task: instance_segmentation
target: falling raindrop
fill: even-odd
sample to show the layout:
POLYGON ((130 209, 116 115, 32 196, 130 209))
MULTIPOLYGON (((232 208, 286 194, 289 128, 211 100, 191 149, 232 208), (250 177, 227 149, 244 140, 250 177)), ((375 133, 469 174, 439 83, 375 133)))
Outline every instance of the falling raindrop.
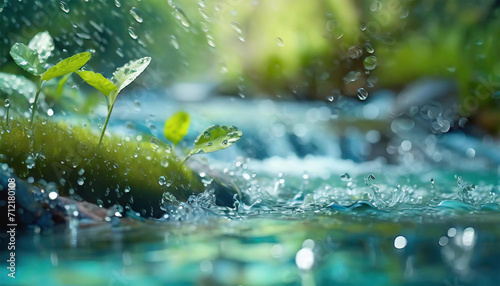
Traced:
POLYGON ((370 70, 370 71, 375 69, 377 64, 377 61, 376 56, 372 56, 374 55, 370 56, 369 56, 364 59, 364 66, 366 70, 370 70))
POLYGON ((160 143, 159 139, 155 137, 151 137, 150 141, 151 147, 155 150, 159 148, 160 143))
POLYGON ((241 42, 245 42, 245 40, 243 32, 241 25, 238 22, 234 21, 229 25, 236 31, 238 37, 241 42))
POLYGON ((142 23, 143 21, 142 15, 140 11, 135 7, 132 7, 130 11, 130 13, 133 17, 138 23, 142 23))
POLYGON ((285 46, 284 45, 284 42, 282 38, 278 37, 277 36, 276 42, 277 40, 277 45, 281 47, 285 46))
POLYGON ((357 95, 359 99, 363 101, 367 99, 368 95, 368 92, 363 88, 359 88, 357 92, 357 95))
POLYGON ((128 32, 131 38, 136 39, 138 38, 138 36, 135 30, 131 25, 128 29, 128 32))
POLYGON ((363 53, 363 49, 361 47, 357 46, 353 46, 349 48, 347 54, 348 52, 348 56, 352 59, 357 59, 361 57, 363 53))
POLYGON ((173 15, 181 24, 183 26, 187 28, 190 27, 189 21, 186 15, 182 9, 178 7, 175 7, 174 10, 173 15))
POLYGON ((210 46, 213 48, 215 48, 215 44, 214 40, 212 36, 207 34, 206 37, 207 38, 207 42, 209 45, 210 46))
POLYGON ((179 49, 179 45, 177 40, 175 36, 173 35, 171 35, 171 37, 170 44, 177 50, 179 49))
POLYGON ((65 12, 65 13, 69 13, 70 9, 67 3, 63 1, 62 2, 61 0, 60 5, 61 10, 65 12))
POLYGON ((371 54, 375 52, 375 50, 373 46, 371 45, 373 44, 367 43, 365 46, 366 51, 371 54))

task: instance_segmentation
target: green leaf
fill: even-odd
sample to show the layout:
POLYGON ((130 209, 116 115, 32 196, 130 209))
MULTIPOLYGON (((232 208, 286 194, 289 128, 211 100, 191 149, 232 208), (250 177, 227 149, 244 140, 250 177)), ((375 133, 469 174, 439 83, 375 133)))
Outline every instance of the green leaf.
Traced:
POLYGON ((229 147, 239 140, 242 136, 242 132, 238 131, 237 127, 233 126, 215 125, 208 128, 202 133, 198 136, 194 143, 195 143, 195 147, 191 150, 190 155, 202 153, 209 153, 221 150, 229 147))
POLYGON ((95 88, 103 94, 108 97, 112 91, 117 90, 117 87, 109 80, 102 75, 103 74, 92 72, 94 71, 76 71, 77 74, 87 83, 95 88))
POLYGON ((190 118, 189 114, 183 111, 181 111, 176 113, 167 120, 165 124, 164 130, 164 134, 167 139, 172 142, 176 145, 181 141, 188 132, 190 122, 190 118))
POLYGON ((89 59, 91 58, 91 54, 87 52, 83 52, 75 55, 71 57, 65 59, 59 62, 59 63, 52 67, 43 74, 41 79, 43 83, 43 81, 47 81, 53 78, 65 75, 76 71, 86 64, 89 59))
POLYGON ((52 38, 49 33, 50 32, 44 31, 46 32, 41 32, 35 35, 31 40, 28 45, 29 48, 36 51, 38 54, 40 59, 44 62, 46 62, 49 57, 54 49, 54 43, 52 38))
POLYGON ((21 43, 16 43, 11 47, 10 54, 18 66, 19 66, 28 72, 36 76, 42 75, 46 70, 43 65, 43 63, 40 59, 38 53, 34 50, 31 49, 27 46, 21 43))
POLYGON ((145 57, 140 59, 132 61, 117 69, 113 74, 113 78, 111 79, 115 84, 118 88, 118 93, 127 86, 137 78, 147 67, 151 61, 151 57, 145 57))

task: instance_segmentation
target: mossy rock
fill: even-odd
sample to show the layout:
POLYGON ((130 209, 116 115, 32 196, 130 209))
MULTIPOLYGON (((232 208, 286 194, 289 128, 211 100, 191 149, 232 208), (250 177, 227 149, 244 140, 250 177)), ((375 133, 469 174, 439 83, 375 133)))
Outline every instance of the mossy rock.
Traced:
POLYGON ((156 147, 149 142, 140 142, 114 136, 105 138, 98 148, 98 136, 88 129, 70 125, 64 122, 55 122, 39 118, 32 126, 25 120, 11 121, 7 127, 4 121, 0 121, 0 162, 7 163, 21 179, 32 177, 37 181, 43 179, 48 182, 59 183, 61 195, 80 197, 84 200, 102 205, 107 207, 117 203, 148 216, 157 216, 161 214, 160 203, 164 192, 169 192, 175 195, 178 200, 186 200, 190 195, 202 192, 205 188, 197 175, 185 165, 180 166, 180 160, 163 146, 156 147))

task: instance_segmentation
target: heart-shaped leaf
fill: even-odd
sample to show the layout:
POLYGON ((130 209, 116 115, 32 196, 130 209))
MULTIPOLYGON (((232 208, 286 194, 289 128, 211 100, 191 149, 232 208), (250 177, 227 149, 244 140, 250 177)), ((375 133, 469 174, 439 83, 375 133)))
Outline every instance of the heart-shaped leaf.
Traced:
POLYGON ((151 57, 145 57, 140 59, 131 61, 123 66, 117 69, 113 74, 112 80, 118 88, 118 93, 127 86, 137 78, 147 67, 151 61, 151 57))
POLYGON ((41 32, 35 35, 31 40, 28 45, 29 48, 36 51, 38 54, 40 59, 44 62, 46 62, 49 57, 54 49, 54 43, 52 38, 49 33, 50 32, 44 31, 46 32, 41 32))
POLYGON ((53 78, 74 72, 81 68, 82 66, 86 64, 89 59, 91 58, 91 54, 87 52, 83 52, 75 55, 71 57, 65 59, 59 62, 59 63, 52 67, 43 74, 41 79, 43 83, 43 81, 47 81, 53 78))
POLYGON ((191 150, 190 155, 194 154, 215 152, 229 147, 240 139, 242 135, 242 131, 238 131, 237 127, 233 126, 215 125, 208 128, 202 133, 198 136, 194 143, 195 143, 195 147, 191 150))
POLYGON ((43 61, 41 61, 37 52, 31 49, 27 46, 21 43, 15 43, 10 50, 10 54, 18 66, 19 66, 28 72, 36 76, 42 75, 46 70, 43 65, 43 61))
POLYGON ((112 91, 117 90, 117 87, 109 80, 102 75, 103 74, 92 72, 94 71, 76 71, 77 74, 87 83, 95 88, 106 96, 110 97, 109 96, 112 91))
POLYGON ((190 118, 189 114, 183 111, 181 111, 176 113, 167 120, 165 124, 164 130, 164 134, 167 139, 172 142, 176 145, 181 141, 188 132, 190 122, 190 118))

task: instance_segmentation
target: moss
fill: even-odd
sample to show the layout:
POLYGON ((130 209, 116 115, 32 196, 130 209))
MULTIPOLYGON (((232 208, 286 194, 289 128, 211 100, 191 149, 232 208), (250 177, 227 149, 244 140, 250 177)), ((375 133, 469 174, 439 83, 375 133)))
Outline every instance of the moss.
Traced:
POLYGON ((0 161, 8 164, 22 178, 34 177, 35 181, 42 179, 59 183, 62 195, 73 193, 90 202, 101 202, 105 206, 119 203, 143 214, 156 216, 160 213, 159 206, 163 193, 169 191, 181 200, 186 200, 191 194, 203 191, 203 186, 198 177, 186 166, 180 167, 180 160, 161 146, 155 150, 150 142, 127 141, 117 136, 105 138, 101 146, 97 148, 98 136, 88 129, 70 125, 64 122, 54 122, 41 119, 36 121, 31 128, 27 121, 11 121, 7 129, 4 121, 0 121, 0 161), (159 184, 159 178, 165 176, 164 184, 159 184))

